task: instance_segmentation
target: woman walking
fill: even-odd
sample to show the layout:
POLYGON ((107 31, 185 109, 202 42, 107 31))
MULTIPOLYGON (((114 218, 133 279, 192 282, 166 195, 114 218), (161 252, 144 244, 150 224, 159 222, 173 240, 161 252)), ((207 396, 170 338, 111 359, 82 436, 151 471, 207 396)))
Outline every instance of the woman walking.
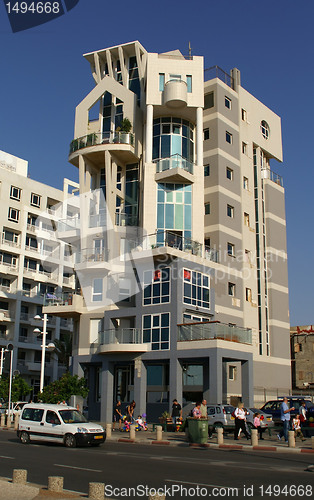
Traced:
POLYGON ((244 408, 244 404, 240 402, 234 412, 235 420, 235 426, 234 439, 237 440, 239 439, 239 433, 241 429, 247 439, 250 439, 250 436, 246 428, 246 416, 247 412, 244 408))

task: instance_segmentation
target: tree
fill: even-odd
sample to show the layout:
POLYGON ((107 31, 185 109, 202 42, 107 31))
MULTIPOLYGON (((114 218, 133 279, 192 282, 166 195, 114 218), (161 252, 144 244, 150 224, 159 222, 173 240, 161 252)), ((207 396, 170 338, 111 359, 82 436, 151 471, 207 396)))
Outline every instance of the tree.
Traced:
POLYGON ((69 332, 69 334, 65 335, 63 339, 63 340, 56 339, 54 340, 55 348, 54 352, 57 356, 60 363, 61 364, 65 366, 67 371, 69 370, 69 366, 70 358, 72 354, 72 336, 69 332))
MULTIPOLYGON (((32 387, 28 385, 22 377, 19 375, 13 378, 12 383, 11 397, 11 401, 15 401, 24 400, 25 396, 31 393, 32 387)), ((0 398, 2 398, 7 402, 9 398, 9 376, 2 376, 0 379, 0 398)))
POLYGON ((67 371, 60 379, 51 383, 44 387, 43 391, 38 394, 38 399, 42 400, 45 403, 50 403, 55 404, 64 400, 68 402, 72 395, 79 395, 85 398, 88 394, 88 390, 86 380, 83 378, 79 378, 77 375, 73 376, 67 371))

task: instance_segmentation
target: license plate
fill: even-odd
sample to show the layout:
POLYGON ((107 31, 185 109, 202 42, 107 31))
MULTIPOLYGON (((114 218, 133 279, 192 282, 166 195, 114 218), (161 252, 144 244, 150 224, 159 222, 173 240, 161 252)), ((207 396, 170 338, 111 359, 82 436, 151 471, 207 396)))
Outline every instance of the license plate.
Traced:
POLYGON ((267 417, 267 419, 266 417, 267 421, 271 421, 272 420, 271 417, 267 417))
POLYGON ((101 435, 96 435, 98 436, 94 436, 94 439, 101 439, 104 437, 101 435))

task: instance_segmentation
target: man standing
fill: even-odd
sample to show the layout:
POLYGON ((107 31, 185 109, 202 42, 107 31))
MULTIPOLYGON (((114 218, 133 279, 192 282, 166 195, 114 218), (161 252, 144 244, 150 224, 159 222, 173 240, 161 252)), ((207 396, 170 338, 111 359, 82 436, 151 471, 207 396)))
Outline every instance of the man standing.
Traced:
POLYGON ((121 430, 121 423, 123 418, 121 410, 121 402, 122 401, 118 400, 114 409, 113 419, 113 423, 112 430, 115 430, 115 423, 118 422, 119 424, 119 430, 121 430))
POLYGON ((302 403, 299 409, 300 421, 301 425, 301 429, 305 437, 309 437, 309 433, 307 429, 306 430, 307 424, 307 412, 306 405, 305 401, 302 401, 302 403))
POLYGON ((171 413, 173 426, 173 431, 176 432, 177 419, 182 418, 182 410, 181 406, 176 399, 173 400, 172 411, 172 415, 171 413))
POLYGON ((287 397, 285 397, 281 405, 281 419, 283 427, 279 434, 277 436, 280 441, 283 436, 285 438, 285 442, 288 443, 288 433, 290 426, 290 412, 294 410, 295 408, 293 407, 289 408, 288 405, 288 401, 287 397))
POLYGON ((203 399, 200 407, 201 414, 201 418, 206 418, 208 417, 207 410, 207 403, 206 399, 203 399))

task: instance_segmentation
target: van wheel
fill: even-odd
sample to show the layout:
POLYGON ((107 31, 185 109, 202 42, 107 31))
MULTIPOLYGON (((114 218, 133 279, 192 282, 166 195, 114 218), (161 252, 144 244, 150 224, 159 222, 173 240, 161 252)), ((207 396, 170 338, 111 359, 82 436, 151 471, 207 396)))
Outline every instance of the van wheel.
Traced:
POLYGON ((24 431, 22 431, 20 435, 20 439, 21 443, 25 444, 29 444, 30 442, 30 438, 28 433, 24 431))
POLYGON ((65 446, 71 448, 75 448, 76 446, 76 439, 74 435, 70 434, 66 434, 65 439, 64 437, 64 442, 65 446))

